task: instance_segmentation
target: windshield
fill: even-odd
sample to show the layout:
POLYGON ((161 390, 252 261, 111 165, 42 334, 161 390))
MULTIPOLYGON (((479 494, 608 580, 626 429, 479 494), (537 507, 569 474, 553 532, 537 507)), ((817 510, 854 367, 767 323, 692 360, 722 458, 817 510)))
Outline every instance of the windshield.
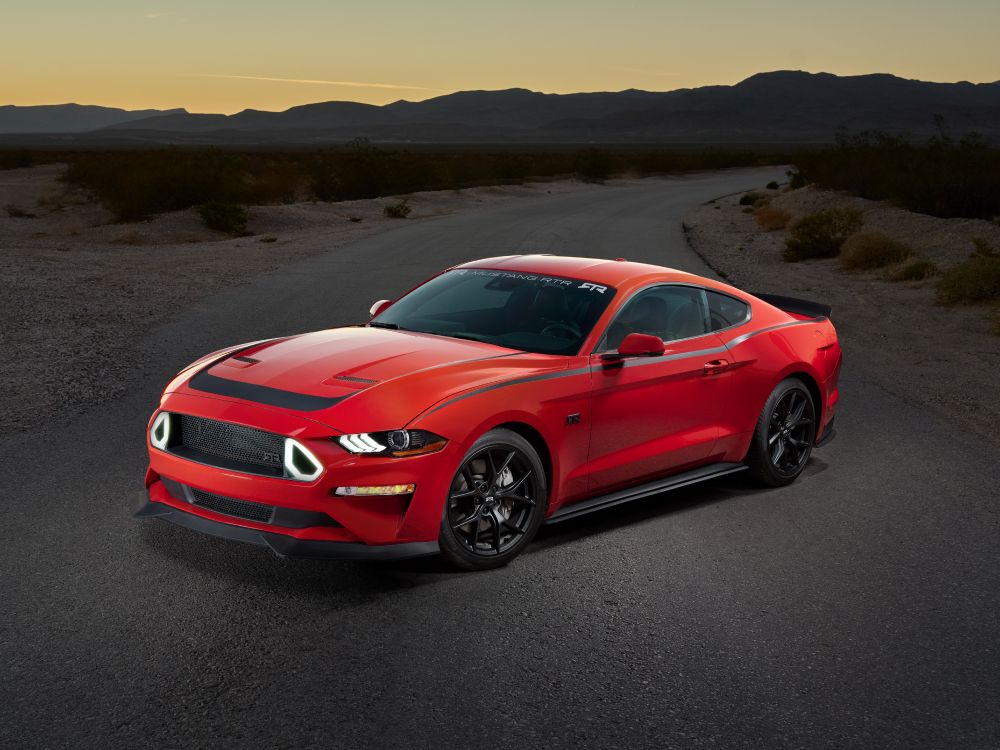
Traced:
POLYGON ((596 322, 615 294, 615 288, 581 280, 489 269, 456 269, 442 274, 409 293, 373 319, 370 325, 475 340, 513 349, 540 353, 569 355, 577 353, 596 322))

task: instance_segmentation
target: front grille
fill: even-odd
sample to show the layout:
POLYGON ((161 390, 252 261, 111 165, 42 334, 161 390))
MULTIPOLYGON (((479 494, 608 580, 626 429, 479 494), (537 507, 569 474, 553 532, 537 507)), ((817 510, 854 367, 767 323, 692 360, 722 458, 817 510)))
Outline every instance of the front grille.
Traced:
POLYGON ((222 514, 261 523, 269 523, 274 513, 274 507, 269 505, 237 499, 204 491, 196 488, 189 488, 195 505, 222 514))
POLYGON ((271 476, 283 476, 284 437, 276 434, 231 423, 183 414, 179 415, 180 435, 172 444, 170 450, 179 455, 213 465, 271 476))

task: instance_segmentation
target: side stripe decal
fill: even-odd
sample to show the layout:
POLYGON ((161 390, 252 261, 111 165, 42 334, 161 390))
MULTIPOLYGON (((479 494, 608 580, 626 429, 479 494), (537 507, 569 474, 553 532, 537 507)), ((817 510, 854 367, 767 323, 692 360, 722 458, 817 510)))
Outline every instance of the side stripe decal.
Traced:
MULTIPOLYGON (((721 354, 757 335, 788 327, 816 323, 819 319, 799 320, 779 324, 743 334, 729 341, 723 346, 656 357, 623 360, 618 366, 623 367, 645 366, 670 361, 721 354)), ((570 377, 589 373, 592 367, 578 368, 523 377, 482 387, 459 395, 441 403, 424 413, 425 417, 443 408, 476 395, 511 386, 555 378, 570 377)))

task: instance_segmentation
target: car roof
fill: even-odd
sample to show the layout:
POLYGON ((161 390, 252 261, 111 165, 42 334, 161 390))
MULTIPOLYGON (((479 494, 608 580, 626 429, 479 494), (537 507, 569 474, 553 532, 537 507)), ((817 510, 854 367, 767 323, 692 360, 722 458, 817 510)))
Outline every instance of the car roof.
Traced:
POLYGON ((542 254, 501 256, 472 261, 455 268, 480 268, 499 269, 519 273, 527 273, 566 277, 605 284, 616 287, 627 287, 655 281, 692 283, 729 290, 730 286, 700 276, 661 266, 624 260, 613 260, 542 254))

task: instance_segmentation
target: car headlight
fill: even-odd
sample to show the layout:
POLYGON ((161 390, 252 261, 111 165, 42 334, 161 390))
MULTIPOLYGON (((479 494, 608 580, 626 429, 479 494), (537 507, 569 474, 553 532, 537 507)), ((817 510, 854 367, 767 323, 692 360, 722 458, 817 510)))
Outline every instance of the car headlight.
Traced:
POLYGON ((424 430, 402 430, 349 434, 336 438, 339 445, 351 453, 362 454, 388 455, 402 457, 434 452, 442 449, 447 442, 444 438, 424 430))
POLYGON ((161 450, 165 450, 170 440, 171 426, 171 415, 167 412, 161 412, 156 416, 150 429, 150 440, 153 446, 161 450))

